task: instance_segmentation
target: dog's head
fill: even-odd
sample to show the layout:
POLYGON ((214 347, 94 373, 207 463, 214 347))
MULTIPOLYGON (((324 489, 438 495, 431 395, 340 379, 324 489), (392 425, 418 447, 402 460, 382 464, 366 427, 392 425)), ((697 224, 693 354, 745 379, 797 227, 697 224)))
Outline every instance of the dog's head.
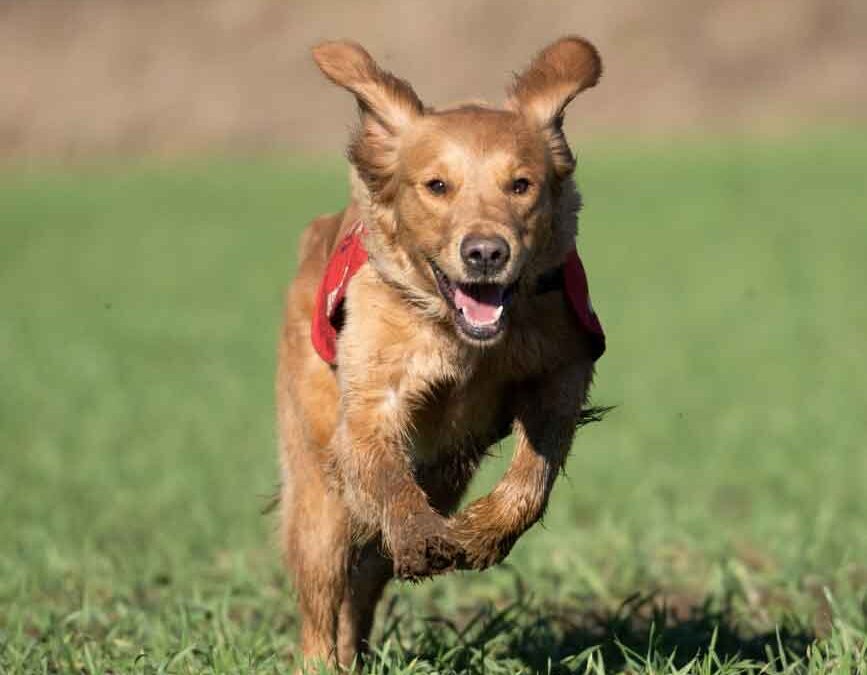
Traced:
POLYGON ((460 338, 478 346, 497 342, 507 325, 511 300, 534 288, 540 272, 561 262, 573 241, 579 199, 571 176, 576 162, 561 129, 565 108, 579 92, 596 84, 602 68, 595 47, 579 37, 566 37, 545 48, 513 82, 505 109, 473 104, 438 111, 426 108, 408 83, 381 69, 361 46, 350 42, 326 42, 313 49, 314 59, 328 78, 356 95, 362 121, 349 146, 349 157, 364 186, 364 205, 372 238, 371 260, 391 283, 399 285, 414 302, 435 316, 451 319, 460 338))

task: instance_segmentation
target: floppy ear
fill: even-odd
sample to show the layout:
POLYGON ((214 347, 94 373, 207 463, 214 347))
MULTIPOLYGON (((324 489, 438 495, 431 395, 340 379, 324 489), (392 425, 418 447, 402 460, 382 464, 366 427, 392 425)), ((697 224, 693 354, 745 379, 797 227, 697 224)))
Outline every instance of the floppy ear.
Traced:
POLYGON ((424 106, 409 84, 379 67, 363 47, 351 41, 322 42, 313 49, 313 58, 324 74, 333 82, 354 94, 358 102, 361 125, 349 145, 349 158, 370 190, 381 198, 387 199, 390 195, 396 166, 400 135, 423 113, 424 106))
POLYGON ((520 112, 546 135, 551 149, 555 172, 562 178, 574 171, 575 161, 562 130, 563 119, 566 106, 583 90, 596 84, 601 74, 601 60, 594 46, 582 38, 575 36, 568 36, 560 39, 541 51, 525 71, 517 76, 509 91, 507 107, 520 112))

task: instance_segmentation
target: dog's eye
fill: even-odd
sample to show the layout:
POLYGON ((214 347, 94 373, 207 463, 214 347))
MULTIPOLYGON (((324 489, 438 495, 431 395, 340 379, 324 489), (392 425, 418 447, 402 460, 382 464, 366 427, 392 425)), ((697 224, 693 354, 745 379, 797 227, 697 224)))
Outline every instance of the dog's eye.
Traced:
POLYGON ((518 178, 513 181, 511 185, 511 189, 512 193, 519 195, 525 194, 528 190, 530 186, 530 181, 525 178, 518 178))
POLYGON ((427 189, 432 193, 436 195, 444 195, 447 190, 447 185, 443 180, 439 179, 432 179, 426 183, 427 189))

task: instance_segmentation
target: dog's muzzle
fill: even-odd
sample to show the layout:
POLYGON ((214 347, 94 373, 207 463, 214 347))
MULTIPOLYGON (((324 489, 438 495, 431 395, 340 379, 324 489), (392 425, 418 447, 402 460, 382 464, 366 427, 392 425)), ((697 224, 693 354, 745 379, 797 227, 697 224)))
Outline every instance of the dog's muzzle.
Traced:
POLYGON ((467 338, 474 342, 491 342, 502 333, 507 324, 507 310, 516 284, 507 285, 481 282, 457 282, 450 279, 434 262, 430 262, 440 292, 452 311, 452 315, 459 331, 467 338))

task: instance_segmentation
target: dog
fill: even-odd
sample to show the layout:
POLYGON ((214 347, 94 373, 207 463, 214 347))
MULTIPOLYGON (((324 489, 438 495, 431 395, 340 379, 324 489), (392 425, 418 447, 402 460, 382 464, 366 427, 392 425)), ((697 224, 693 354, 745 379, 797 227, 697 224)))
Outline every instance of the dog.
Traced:
POLYGON ((565 37, 544 48, 512 84, 504 108, 472 103, 434 111, 424 105, 408 83, 381 69, 360 45, 347 41, 325 42, 313 48, 313 58, 327 78, 355 95, 361 121, 349 144, 351 202, 342 212, 313 219, 300 239, 298 273, 289 288, 279 347, 276 394, 282 480, 280 535, 299 604, 301 661, 350 665, 366 647, 377 603, 389 579, 418 580, 453 570, 482 570, 503 560, 517 539, 543 515, 554 481, 564 464, 576 429, 593 411, 587 403, 595 362, 605 349, 604 334, 590 302, 586 276, 575 246, 580 198, 573 179, 575 159, 562 130, 565 108, 579 92, 598 83, 602 65, 596 49, 581 37, 565 37), (516 447, 509 468, 491 493, 456 513, 461 497, 488 447, 513 433, 516 447))

